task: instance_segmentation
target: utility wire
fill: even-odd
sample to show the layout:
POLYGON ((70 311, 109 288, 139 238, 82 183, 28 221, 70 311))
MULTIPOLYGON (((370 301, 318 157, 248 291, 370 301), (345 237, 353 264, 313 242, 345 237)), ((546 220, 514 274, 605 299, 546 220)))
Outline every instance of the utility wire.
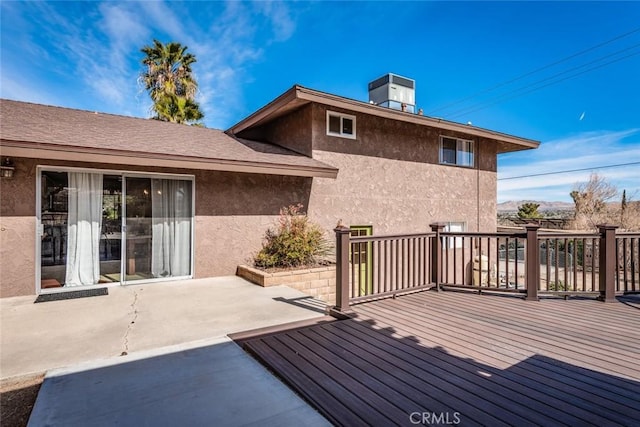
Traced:
MULTIPOLYGON (((614 63, 636 55, 640 54, 640 51, 638 51, 622 57, 571 75, 531 89, 520 93, 517 93, 529 87, 557 77, 565 73, 563 72, 545 79, 539 81, 531 85, 525 86, 521 88, 493 99, 489 104, 480 103, 446 116, 449 119, 453 119, 460 116, 485 109, 489 107, 527 94, 541 89, 567 80, 614 63), (510 97, 510 93, 516 93, 510 97)), ((581 68, 584 66, 580 66, 568 71, 572 71, 577 68, 581 68)), ((591 62, 591 63, 600 61, 602 58, 591 62)))
POLYGON ((549 68, 579 56, 618 40, 640 31, 640 27, 625 33, 591 47, 566 57, 554 62, 538 68, 511 79, 488 88, 476 93, 435 109, 428 112, 428 115, 433 115, 433 113, 446 109, 452 106, 457 105, 465 101, 495 90, 499 88, 549 68))
POLYGON ((611 168, 627 166, 636 165, 640 165, 640 161, 634 162, 618 164, 601 166, 585 168, 561 171, 550 172, 517 176, 512 177, 498 178, 498 181, 507 180, 526 178, 551 175, 578 172, 591 170, 611 168))

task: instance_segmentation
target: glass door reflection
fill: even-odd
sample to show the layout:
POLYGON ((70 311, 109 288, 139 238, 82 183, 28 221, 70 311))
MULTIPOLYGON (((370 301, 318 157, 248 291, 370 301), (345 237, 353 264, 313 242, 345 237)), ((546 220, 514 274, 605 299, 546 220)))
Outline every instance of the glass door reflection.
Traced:
POLYGON ((126 221, 124 249, 125 255, 124 269, 125 273, 124 281, 128 282, 153 278, 151 271, 152 216, 151 189, 151 178, 126 177, 126 194, 125 201, 126 221))

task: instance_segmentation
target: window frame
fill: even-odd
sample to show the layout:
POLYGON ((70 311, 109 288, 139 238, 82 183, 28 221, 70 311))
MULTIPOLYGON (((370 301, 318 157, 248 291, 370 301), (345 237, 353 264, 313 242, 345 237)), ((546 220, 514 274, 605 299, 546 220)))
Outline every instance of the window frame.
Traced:
MULTIPOLYGON (((449 222, 445 222, 445 226, 442 232, 459 233, 465 233, 467 230, 467 221, 451 221, 449 222), (461 231, 451 231, 451 227, 455 225, 456 226, 461 226, 461 231)), ((445 241, 447 249, 458 249, 463 248, 463 239, 460 237, 456 237, 446 236, 445 241)))
POLYGON ((474 140, 470 139, 466 139, 444 135, 440 135, 439 156, 439 164, 443 165, 454 166, 469 168, 475 168, 476 162, 476 145, 474 140), (455 158, 455 163, 445 162, 444 159, 444 147, 445 139, 456 141, 455 158), (467 154, 467 157, 470 152, 472 156, 472 160, 471 164, 464 164, 459 157, 460 152, 467 154), (461 149, 465 143, 472 149, 470 151, 461 149))
POLYGON ((356 139, 356 116, 338 112, 327 110, 326 115, 326 135, 331 136, 340 137, 350 139, 356 139), (338 117, 340 121, 340 132, 334 132, 330 130, 330 117, 338 117), (344 126, 344 119, 348 119, 352 121, 352 132, 351 134, 343 132, 344 126))

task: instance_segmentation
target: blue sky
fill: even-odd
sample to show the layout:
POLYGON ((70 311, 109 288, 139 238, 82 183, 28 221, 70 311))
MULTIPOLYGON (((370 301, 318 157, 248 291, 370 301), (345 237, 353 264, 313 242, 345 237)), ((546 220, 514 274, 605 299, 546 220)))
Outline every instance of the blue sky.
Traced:
MULTIPOLYGON (((640 2, 142 2, 17 2, 1 1, 1 48, 0 95, 5 98, 148 118, 150 101, 136 79, 141 70, 139 48, 155 39, 184 43, 199 60, 193 67, 200 86, 199 96, 207 126, 225 129, 296 84, 367 102, 367 83, 389 71, 415 79, 417 104, 427 114, 541 141, 541 149, 499 156, 499 178, 581 169, 586 171, 498 181, 498 201, 531 199, 570 202, 569 193, 575 183, 587 180, 593 167, 640 162, 640 2)), ((640 200, 640 164, 596 170, 636 200, 640 200)))

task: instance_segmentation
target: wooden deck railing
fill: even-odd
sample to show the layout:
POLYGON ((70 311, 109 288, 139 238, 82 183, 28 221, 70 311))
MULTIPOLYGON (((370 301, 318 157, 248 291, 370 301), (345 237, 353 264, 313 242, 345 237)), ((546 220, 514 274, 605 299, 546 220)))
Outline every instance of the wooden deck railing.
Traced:
POLYGON ((351 303, 358 302, 376 297, 380 297, 432 287, 431 272, 431 244, 434 233, 413 234, 409 235, 365 236, 351 237, 349 228, 339 231, 339 235, 345 240, 346 248, 338 248, 338 252, 343 256, 347 255, 348 267, 341 270, 341 275, 346 273, 345 282, 350 285, 343 292, 348 298, 351 303))
POLYGON ((487 289, 499 289, 505 292, 525 292, 525 267, 526 233, 509 234, 505 233, 457 233, 443 232, 442 237, 442 254, 441 258, 442 272, 441 286, 469 288, 480 290, 487 289))
POLYGON ((616 226, 603 225, 594 233, 539 232, 537 225, 527 225, 522 232, 506 233, 463 233, 443 232, 443 224, 432 224, 430 233, 400 235, 352 237, 348 227, 336 228, 337 248, 337 309, 344 312, 350 304, 430 288, 464 288, 482 291, 514 292, 524 294, 528 300, 537 300, 540 295, 569 296, 573 295, 596 296, 605 301, 615 301, 615 294, 640 292, 640 233, 616 233, 616 226))
POLYGON ((617 263, 615 271, 616 277, 616 291, 626 293, 640 293, 640 232, 622 232, 616 234, 616 261, 617 263))
POLYGON ((575 294, 591 294, 600 295, 599 262, 600 233, 538 233, 538 240, 540 255, 540 279, 538 287, 539 293, 569 296, 575 294))

